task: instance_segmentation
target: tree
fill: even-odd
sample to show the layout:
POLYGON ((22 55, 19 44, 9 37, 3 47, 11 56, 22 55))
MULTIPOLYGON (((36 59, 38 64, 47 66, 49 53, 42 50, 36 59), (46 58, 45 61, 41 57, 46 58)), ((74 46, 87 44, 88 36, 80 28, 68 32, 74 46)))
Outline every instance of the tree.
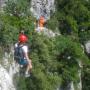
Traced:
MULTIPOLYGON (((52 17, 50 21, 53 21, 53 16, 55 21, 56 20, 55 22, 49 22, 51 23, 47 25, 49 28, 51 27, 52 29, 52 24, 55 25, 54 28, 55 28, 56 25, 59 28, 58 29, 63 36, 64 34, 64 38, 65 37, 69 35, 70 38, 74 38, 75 39, 74 41, 78 44, 82 44, 84 45, 86 41, 88 41, 90 37, 89 33, 90 31, 89 32, 90 28, 90 4, 89 6, 90 1, 88 0, 57 0, 56 3, 56 9, 57 7, 55 14, 52 16, 50 17, 52 17), (58 22, 57 24, 55 23, 58 22), (49 25, 50 25, 50 26, 48 26, 49 25)), ((89 90, 90 88, 88 87, 87 87, 89 83, 89 79, 90 77, 87 75, 88 82, 86 82, 82 81, 84 82, 83 85, 83 90, 89 90)), ((84 70, 84 74, 83 74, 85 78, 85 75, 89 72, 86 69, 86 68, 83 69, 87 71, 86 73, 84 70)), ((86 65, 84 66, 89 68, 89 65, 85 64, 86 65)), ((67 45, 68 49, 69 50, 70 50, 68 46, 67 45)), ((69 42, 71 41, 66 40, 69 42)), ((60 43, 59 46, 61 46, 60 44, 62 43, 60 43)), ((64 41, 63 43, 66 41, 62 40, 64 41)), ((61 45, 64 46, 64 44, 61 45)), ((63 54, 67 53, 66 52, 64 53, 63 54)), ((64 63, 63 60, 62 62, 64 63)), ((69 46, 71 46, 70 44, 69 46)), ((58 47, 57 49, 59 49, 58 47)), ((67 49, 65 50, 67 51, 67 49)), ((67 71, 69 71, 68 69, 67 71)), ((84 80, 83 78, 82 80, 84 80)))

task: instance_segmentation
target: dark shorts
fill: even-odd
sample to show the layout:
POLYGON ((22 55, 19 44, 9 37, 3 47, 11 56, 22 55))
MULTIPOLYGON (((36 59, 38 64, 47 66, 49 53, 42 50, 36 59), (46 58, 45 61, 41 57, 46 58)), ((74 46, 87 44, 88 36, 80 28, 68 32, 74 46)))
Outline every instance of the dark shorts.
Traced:
POLYGON ((23 59, 18 62, 20 65, 27 65, 28 63, 29 62, 25 59, 23 59))

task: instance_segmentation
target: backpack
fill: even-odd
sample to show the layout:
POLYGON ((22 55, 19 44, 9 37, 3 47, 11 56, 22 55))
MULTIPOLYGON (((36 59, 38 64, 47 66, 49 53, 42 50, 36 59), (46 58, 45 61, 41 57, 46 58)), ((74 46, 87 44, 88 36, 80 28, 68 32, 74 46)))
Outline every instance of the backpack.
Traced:
POLYGON ((17 44, 17 47, 14 48, 14 60, 17 62, 21 61, 19 60, 24 60, 24 53, 22 47, 25 45, 19 46, 21 45, 17 44))

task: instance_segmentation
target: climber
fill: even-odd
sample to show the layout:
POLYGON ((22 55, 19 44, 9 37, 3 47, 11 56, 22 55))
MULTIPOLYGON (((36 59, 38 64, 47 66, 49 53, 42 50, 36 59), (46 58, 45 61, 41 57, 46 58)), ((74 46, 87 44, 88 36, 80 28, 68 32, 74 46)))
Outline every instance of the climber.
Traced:
POLYGON ((41 16, 38 22, 40 29, 40 31, 42 31, 45 23, 46 22, 44 16, 41 16))
POLYGON ((31 76, 30 75, 29 71, 30 73, 32 68, 31 59, 29 59, 28 52, 28 47, 26 43, 28 40, 27 36, 23 34, 21 34, 19 35, 19 39, 18 43, 15 44, 14 55, 14 57, 17 63, 20 65, 26 66, 25 76, 27 77, 31 76))

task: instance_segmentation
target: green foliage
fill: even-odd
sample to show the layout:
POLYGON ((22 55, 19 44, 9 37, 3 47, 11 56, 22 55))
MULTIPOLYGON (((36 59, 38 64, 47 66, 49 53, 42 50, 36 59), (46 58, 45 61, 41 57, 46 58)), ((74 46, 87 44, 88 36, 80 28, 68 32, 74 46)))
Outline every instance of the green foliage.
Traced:
POLYGON ((90 88, 90 83, 89 85, 90 81, 90 77, 89 79, 90 75, 90 66, 86 65, 85 65, 83 69, 82 78, 82 80, 85 82, 82 82, 82 89, 85 90, 89 90, 90 88))
POLYGON ((84 44, 89 40, 90 40, 90 30, 85 31, 85 30, 79 33, 79 35, 80 39, 79 37, 81 43, 84 44))
MULTIPOLYGON (((38 90, 54 90, 58 84, 60 80, 59 76, 58 75, 55 67, 55 63, 56 63, 54 55, 53 50, 55 46, 54 44, 54 40, 51 39, 46 37, 43 35, 39 35, 35 33, 33 36, 33 38, 31 48, 32 48, 31 51, 32 51, 31 55, 33 62, 33 70, 34 78, 35 80, 31 82, 33 85, 31 87, 34 85, 35 86, 34 84, 37 79, 38 81, 38 83, 36 83, 37 87, 38 90)), ((37 89, 32 89, 35 90, 37 89)))
POLYGON ((28 2, 30 1, 26 0, 25 2, 21 0, 18 1, 20 2, 15 2, 12 0, 8 2, 7 3, 7 4, 5 8, 5 12, 1 14, 0 15, 0 19, 2 27, 0 29, 0 33, 1 43, 7 44, 14 43, 16 40, 17 42, 19 32, 23 29, 24 29, 26 34, 27 34, 30 39, 31 39, 31 36, 30 36, 32 33, 34 29, 34 25, 33 23, 34 19, 32 16, 31 18, 30 11, 28 11, 29 7, 28 8, 29 4, 28 6, 29 3, 28 2), (17 11, 18 13, 18 15, 15 15, 15 10, 13 9, 15 9, 18 8, 17 10, 19 10, 17 11), (18 12, 18 11, 21 11, 19 12, 18 12), (22 14, 24 15, 21 15, 22 14))
POLYGON ((77 70, 80 68, 78 63, 81 61, 82 62, 87 64, 89 62, 87 57, 83 54, 82 49, 79 43, 75 42, 74 40, 69 37, 64 37, 60 36, 62 37, 58 37, 56 43, 56 49, 55 49, 58 56, 57 59, 59 64, 58 67, 59 72, 61 75, 63 79, 63 80, 72 81, 72 80, 76 82, 78 79, 78 75, 77 77, 78 73, 77 70))
MULTIPOLYGON (((70 37, 70 38, 69 38, 65 36, 61 37, 59 37, 57 42, 56 45, 56 50, 59 51, 55 53, 58 53, 59 57, 59 59, 58 59, 60 64, 59 67, 59 72, 61 73, 62 77, 66 83, 66 80, 76 80, 78 79, 77 74, 77 69, 79 69, 78 63, 80 59, 81 61, 81 62, 88 64, 90 64, 90 63, 86 55, 82 53, 82 50, 80 45, 79 43, 80 40, 80 43, 85 44, 86 41, 90 39, 89 31, 90 29, 90 23, 89 25, 90 19, 90 4, 89 6, 90 1, 88 0, 57 0, 56 3, 56 9, 57 7, 55 14, 55 16, 58 22, 58 25, 57 23, 60 33, 64 35, 69 35, 67 34, 71 35, 70 37), (68 55, 69 56, 71 56, 71 59, 69 60, 67 60, 68 55), (72 37, 76 38, 76 40, 70 39, 71 38, 74 38, 72 37), (78 40, 79 38, 79 41, 78 40)), ((85 83, 83 80, 84 84, 83 90, 89 90, 90 88, 88 87, 87 86, 87 80, 85 83), (85 88, 86 87, 88 88, 85 88)), ((84 72, 85 76, 88 72, 84 72)), ((87 79, 88 79, 90 78, 88 75, 87 79)), ((50 19, 53 20, 53 18, 50 19)), ((89 84, 89 79, 88 81, 89 84)), ((51 24, 52 25, 52 21, 51 24)), ((52 26, 50 27, 52 28, 52 26)))
POLYGON ((71 31, 72 29, 74 33, 78 33, 78 28, 77 21, 71 16, 66 16, 66 19, 68 23, 71 28, 71 31))
POLYGON ((30 8, 29 10, 30 6, 30 0, 24 0, 26 1, 21 0, 17 1, 19 0, 11 0, 7 1, 6 5, 7 4, 5 8, 6 13, 10 15, 13 15, 17 17, 24 17, 30 15, 30 10, 29 12, 30 8))
MULTIPOLYGON (((88 3, 90 3, 90 1, 80 0, 57 0, 56 3, 56 9, 57 7, 55 14, 55 18, 56 16, 58 23, 59 21, 58 28, 59 28, 61 33, 63 32, 63 34, 66 33, 68 34, 69 29, 71 31, 69 32, 74 32, 75 35, 75 33, 78 34, 78 32, 79 28, 85 26, 86 28, 86 24, 82 25, 82 23, 89 23, 90 21, 90 11, 88 7, 88 3), (61 22, 64 21, 63 23, 61 22)), ((53 18, 50 19, 53 20, 53 18)), ((90 26, 89 24, 88 27, 90 26)), ((55 23, 56 25, 56 22, 55 23)))
POLYGON ((56 15, 53 15, 50 20, 47 21, 47 28, 52 29, 50 30, 56 31, 56 27, 58 26, 58 21, 56 17, 54 16, 56 15))

